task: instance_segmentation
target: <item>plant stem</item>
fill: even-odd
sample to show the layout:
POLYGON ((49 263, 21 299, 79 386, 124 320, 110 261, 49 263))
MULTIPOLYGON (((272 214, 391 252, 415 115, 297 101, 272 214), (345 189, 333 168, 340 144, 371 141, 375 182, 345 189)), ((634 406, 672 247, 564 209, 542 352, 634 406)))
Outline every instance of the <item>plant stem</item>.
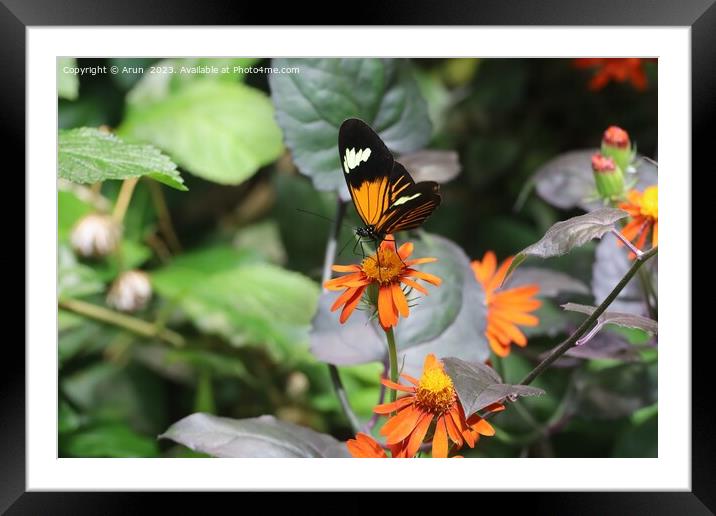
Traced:
POLYGON ((104 322, 122 328, 141 336, 151 338, 157 338, 177 347, 181 347, 185 345, 185 340, 180 334, 152 323, 124 314, 119 313, 101 306, 75 299, 63 299, 58 302, 58 307, 102 322, 104 322))
POLYGON ((631 250, 631 252, 635 254, 637 258, 641 257, 644 253, 639 249, 627 238, 619 231, 615 228, 612 228, 611 231, 619 240, 631 250))
POLYGON ((139 179, 138 177, 125 179, 123 182, 115 204, 112 216, 118 223, 122 223, 133 194, 136 185, 139 179))
POLYGON ((149 181, 149 189, 156 212, 160 229, 173 253, 181 252, 182 248, 172 223, 171 216, 167 205, 165 196, 161 186, 155 181, 149 181))
MULTIPOLYGON (((398 372, 397 349, 393 330, 391 326, 385 331, 387 339, 389 356, 390 372, 390 378, 392 382, 397 383, 398 381, 398 372)), ((390 401, 392 402, 396 401, 397 393, 395 389, 390 389, 390 401)))
MULTIPOLYGON (((346 212, 346 203, 341 200, 338 195, 335 217, 332 223, 331 229, 326 247, 321 285, 331 278, 332 272, 331 266, 333 265, 335 258, 338 238, 340 234, 342 220, 346 212)), ((329 370, 329 374, 342 409, 355 434, 361 430, 361 426, 358 418, 351 407, 344 387, 341 381, 337 367, 332 364, 326 364, 329 370)))
MULTIPOLYGON (((379 415, 380 414, 374 413, 371 418, 366 425, 367 433, 371 433, 370 432, 377 422, 379 415)), ((380 405, 384 403, 386 390, 385 386, 381 383, 377 405, 380 405)), ((382 377, 385 377, 388 373, 388 363, 384 361, 383 366, 383 370, 382 377)))
POLYGON ((528 385, 554 362, 568 350, 575 345, 578 340, 585 334, 606 310, 641 267, 644 263, 657 254, 658 246, 642 254, 635 259, 631 267, 610 293, 586 320, 568 338, 553 349, 546 358, 529 373, 524 378, 520 383, 522 385, 528 385))

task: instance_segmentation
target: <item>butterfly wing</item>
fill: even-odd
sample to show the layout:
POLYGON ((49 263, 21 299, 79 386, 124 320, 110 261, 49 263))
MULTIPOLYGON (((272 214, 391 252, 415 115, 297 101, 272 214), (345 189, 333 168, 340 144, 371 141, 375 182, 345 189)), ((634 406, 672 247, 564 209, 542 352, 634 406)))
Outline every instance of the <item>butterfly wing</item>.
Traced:
POLYGON ((343 122, 339 130, 339 152, 342 170, 352 199, 358 214, 366 226, 375 226, 388 208, 390 204, 390 181, 394 163, 393 156, 378 135, 364 122, 354 117, 343 122))
POLYGON ((393 168, 390 179, 390 187, 389 202, 387 207, 376 224, 376 231, 381 234, 387 234, 417 228, 428 218, 439 205, 441 201, 438 183, 430 181, 415 183, 404 167, 399 162, 394 162, 393 168))
POLYGON ((365 123, 358 119, 353 118, 345 121, 341 126, 339 132, 339 149, 341 164, 346 182, 357 212, 366 226, 374 226, 377 233, 383 235, 399 231, 413 229, 421 225, 440 203, 439 185, 434 182, 421 182, 416 184, 403 165, 394 161, 393 156, 378 135, 365 123))

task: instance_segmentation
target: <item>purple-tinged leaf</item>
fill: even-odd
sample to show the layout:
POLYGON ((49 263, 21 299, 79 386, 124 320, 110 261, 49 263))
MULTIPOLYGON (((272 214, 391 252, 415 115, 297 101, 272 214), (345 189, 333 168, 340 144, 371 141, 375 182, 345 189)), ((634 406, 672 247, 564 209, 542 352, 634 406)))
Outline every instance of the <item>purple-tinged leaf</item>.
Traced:
MULTIPOLYGON (((596 198, 596 189, 591 166, 591 156, 600 150, 597 148, 572 151, 562 154, 551 160, 538 169, 534 177, 537 194, 551 205, 562 209, 581 208, 586 211, 591 211, 603 207, 603 203, 596 198)), ((626 173, 626 181, 636 180, 635 188, 642 190, 648 186, 657 184, 657 166, 643 158, 637 158, 635 166, 635 173, 626 173)))
POLYGON ((477 362, 470 363, 455 357, 441 359, 445 367, 445 371, 453 381, 454 386, 467 417, 494 403, 513 397, 539 395, 544 394, 543 390, 529 386, 504 384, 497 373, 487 365, 477 362))
MULTIPOLYGON (((595 259, 593 264, 591 285, 596 304, 601 303, 609 294, 626 273, 632 264, 628 257, 628 251, 623 247, 618 246, 616 236, 607 234, 597 245, 595 253, 595 259)), ((628 283, 610 307, 614 310, 642 315, 646 313, 646 306, 643 293, 639 284, 641 278, 637 277, 628 283)), ((644 264, 643 269, 649 270, 652 262, 655 266, 657 257, 644 264)))
POLYGON ((461 170, 457 152, 441 150, 422 150, 413 153, 401 156, 397 160, 408 170, 415 182, 428 181, 435 181, 439 183, 446 183, 457 177, 461 170))
MULTIPOLYGON (((618 312, 606 311, 599 316, 599 320, 604 324, 612 324, 624 327, 640 329, 654 335, 658 333, 658 322, 645 316, 618 312)), ((597 309, 593 306, 584 305, 573 303, 567 303, 561 306, 564 310, 582 313, 590 315, 597 309)))
POLYGON ((502 287, 505 288, 513 288, 528 284, 537 284, 540 288, 538 295, 548 297, 554 297, 561 293, 567 292, 579 294, 589 294, 589 288, 581 281, 565 273, 548 269, 533 267, 525 267, 514 271, 502 287))
POLYGON ((346 457, 350 456, 345 445, 331 436, 317 432, 311 429, 276 419, 269 415, 245 419, 234 419, 215 416, 203 413, 194 413, 173 424, 160 438, 170 439, 193 450, 222 458, 301 458, 346 457))
POLYGON ((617 221, 627 216, 627 213, 622 210, 613 208, 601 208, 589 213, 558 222, 548 229, 544 236, 537 242, 527 247, 515 256, 507 272, 505 279, 529 256, 536 256, 542 258, 556 257, 566 254, 574 248, 581 246, 596 238, 600 238, 612 229, 617 221))
POLYGON ((594 336, 591 340, 582 345, 573 347, 564 354, 567 356, 582 359, 612 359, 627 362, 638 362, 639 356, 637 349, 629 343, 627 339, 616 333, 607 331, 603 331, 594 336))

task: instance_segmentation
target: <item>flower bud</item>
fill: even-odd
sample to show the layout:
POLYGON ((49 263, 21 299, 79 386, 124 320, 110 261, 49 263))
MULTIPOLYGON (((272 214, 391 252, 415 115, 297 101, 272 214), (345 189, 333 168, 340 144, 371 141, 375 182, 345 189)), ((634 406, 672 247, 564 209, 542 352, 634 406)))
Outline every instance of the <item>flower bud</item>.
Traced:
POLYGON ((152 289, 149 277, 145 272, 137 270, 129 270, 119 275, 112 285, 106 299, 108 305, 117 310, 125 312, 133 312, 141 309, 146 306, 152 295, 152 289))
POLYGON ((599 153, 595 153, 592 157, 592 167, 598 193, 601 198, 607 200, 612 200, 621 198, 624 194, 624 180, 622 171, 618 164, 610 157, 605 156, 599 153))
POLYGON ((623 171, 627 170, 634 158, 634 154, 629 135, 625 130, 617 126, 609 126, 603 134, 601 146, 601 153, 605 156, 612 158, 623 171))
POLYGON ((121 227, 111 216, 93 213, 82 217, 77 223, 72 230, 70 238, 72 247, 79 256, 87 258, 99 258, 104 257, 110 254, 116 249, 121 237, 121 227))

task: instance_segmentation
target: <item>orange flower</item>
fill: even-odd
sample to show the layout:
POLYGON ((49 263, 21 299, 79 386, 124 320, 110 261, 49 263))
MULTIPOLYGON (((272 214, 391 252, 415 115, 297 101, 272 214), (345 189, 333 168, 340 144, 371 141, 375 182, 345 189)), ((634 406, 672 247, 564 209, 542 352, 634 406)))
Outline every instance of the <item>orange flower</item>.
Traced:
POLYGON ((347 447, 351 455, 356 458, 388 458, 385 452, 378 442, 377 442, 370 436, 359 431, 355 439, 351 439, 346 442, 347 447))
POLYGON ((416 265, 435 262, 436 258, 422 258, 407 260, 414 250, 413 243, 404 243, 396 252, 394 240, 390 236, 381 243, 376 253, 363 259, 360 265, 334 265, 333 270, 339 272, 347 272, 347 275, 326 281, 323 285, 329 290, 345 290, 330 308, 332 312, 343 306, 339 322, 344 323, 350 316, 359 303, 368 287, 372 285, 377 286, 377 299, 372 299, 371 304, 377 307, 379 321, 384 331, 396 325, 399 316, 409 317, 409 308, 406 293, 412 288, 426 295, 428 291, 414 279, 421 279, 437 286, 441 285, 441 279, 434 275, 422 272, 412 268, 416 265))
POLYGON ((645 59, 639 58, 579 58, 574 60, 574 65, 578 68, 592 68, 596 70, 589 84, 589 88, 594 91, 602 90, 610 81, 621 82, 630 82, 635 89, 639 91, 644 91, 647 86, 647 78, 643 66, 645 59))
MULTIPOLYGON (((643 250, 650 229, 652 233, 651 243, 653 248, 658 246, 658 186, 654 185, 645 189, 643 193, 636 190, 629 191, 627 195, 627 201, 620 204, 619 207, 630 215, 631 220, 622 228, 621 232, 628 240, 633 241, 635 245, 638 249, 643 250)), ((631 252, 630 257, 633 259, 635 255, 631 252)), ((624 245, 620 241, 619 245, 624 245)))
POLYGON ((495 253, 489 250, 484 256, 482 261, 476 260, 471 264, 477 280, 483 287, 485 291, 487 310, 487 321, 486 336, 492 350, 499 356, 503 357, 509 355, 512 342, 522 347, 526 346, 527 339, 517 326, 538 326, 539 320, 536 316, 528 314, 541 306, 541 301, 532 298, 539 290, 538 285, 524 285, 512 289, 498 290, 514 257, 508 257, 498 268, 495 253))
MULTIPOLYGON (((393 402, 376 406, 373 412, 387 415, 397 411, 397 414, 389 419, 379 432, 385 436, 388 446, 395 446, 392 457, 414 457, 428 434, 429 429, 433 426, 432 447, 432 458, 447 458, 450 440, 458 450, 466 443, 473 448, 480 435, 490 436, 495 434, 494 428, 477 413, 466 419, 462 406, 458 398, 451 379, 444 371, 443 365, 433 354, 429 354, 425 359, 422 375, 420 381, 406 374, 400 375, 413 385, 409 386, 383 379, 382 383, 389 388, 409 394, 393 402)), ((492 410, 499 410, 502 406, 495 405, 492 410)))

